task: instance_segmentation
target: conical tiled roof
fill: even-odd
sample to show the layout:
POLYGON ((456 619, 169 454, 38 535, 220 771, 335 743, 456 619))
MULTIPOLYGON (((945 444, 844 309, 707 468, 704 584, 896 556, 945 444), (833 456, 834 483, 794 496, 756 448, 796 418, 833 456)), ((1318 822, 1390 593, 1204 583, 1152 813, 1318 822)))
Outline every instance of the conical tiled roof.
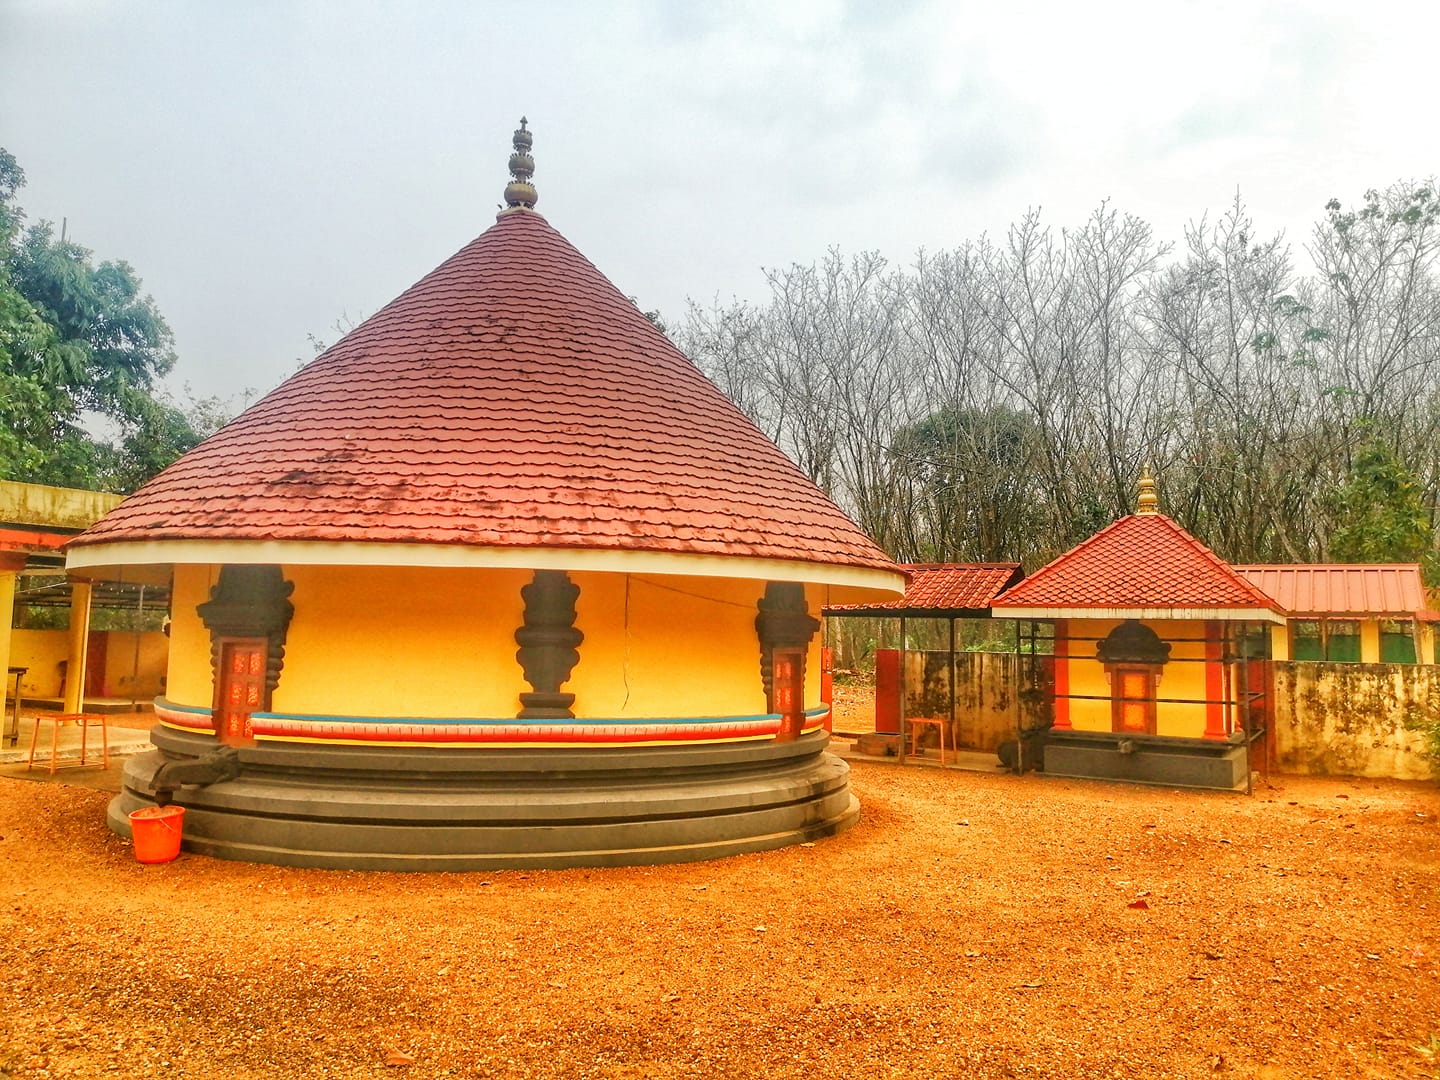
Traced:
POLYGON ((1212 551, 1171 519, 1153 511, 1123 517, 1006 591, 990 605, 997 616, 1015 618, 1104 617, 1207 618, 1230 619, 1254 618, 1281 621, 1275 601, 1243 578, 1212 551))
POLYGON ((203 444, 193 449, 71 544, 73 548, 155 541, 302 541, 602 549, 779 559, 896 571, 893 563, 583 256, 536 212, 521 208, 501 214, 496 224, 203 444))

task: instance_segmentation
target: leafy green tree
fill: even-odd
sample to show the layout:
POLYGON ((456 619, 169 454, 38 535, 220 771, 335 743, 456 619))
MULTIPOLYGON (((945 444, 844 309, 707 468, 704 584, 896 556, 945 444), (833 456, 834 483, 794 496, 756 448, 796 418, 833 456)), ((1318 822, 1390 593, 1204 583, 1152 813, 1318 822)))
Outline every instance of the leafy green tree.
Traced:
POLYGON ((1040 436, 1033 421, 1025 413, 1000 405, 983 408, 948 405, 901 429, 891 444, 890 454, 905 463, 905 471, 918 485, 916 558, 929 561, 975 560, 988 561, 1014 561, 1031 552, 1037 527, 1033 475, 1040 436))
POLYGON ((1440 563, 1434 545, 1434 528, 1422 489, 1415 475, 1387 444, 1373 440, 1358 450, 1349 476, 1333 497, 1337 524, 1330 541, 1330 556, 1348 562, 1420 562, 1430 585, 1440 581, 1440 563))
POLYGON ((57 237, 48 221, 27 227, 15 198, 26 177, 12 154, 0 148, 0 478, 128 492, 199 439, 184 413, 163 399, 157 383, 174 366, 173 335, 151 299, 140 292, 140 279, 126 262, 94 263, 90 251, 72 241, 57 237), (87 428, 101 425, 112 437, 98 438, 87 428))

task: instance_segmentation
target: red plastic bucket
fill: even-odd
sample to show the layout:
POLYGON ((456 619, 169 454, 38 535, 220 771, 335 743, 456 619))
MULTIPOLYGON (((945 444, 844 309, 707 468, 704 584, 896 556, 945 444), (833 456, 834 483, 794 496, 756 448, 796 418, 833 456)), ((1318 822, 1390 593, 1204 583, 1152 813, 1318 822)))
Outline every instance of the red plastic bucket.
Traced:
POLYGON ((180 853, 184 806, 170 805, 166 806, 150 806, 133 811, 128 815, 132 830, 132 839, 136 857, 139 862, 152 864, 170 862, 180 853))

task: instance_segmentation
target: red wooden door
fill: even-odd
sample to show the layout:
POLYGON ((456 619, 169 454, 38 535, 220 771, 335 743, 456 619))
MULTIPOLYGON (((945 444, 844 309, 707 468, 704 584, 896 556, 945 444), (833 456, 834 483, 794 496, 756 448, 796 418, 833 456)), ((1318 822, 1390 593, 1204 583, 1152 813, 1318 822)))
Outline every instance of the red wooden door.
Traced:
POLYGON ((1156 671, 1148 666, 1115 666, 1112 677, 1112 730, 1117 732, 1156 734, 1156 671))
POLYGON ((215 707, 215 724, 221 742, 232 744, 250 744, 254 742, 251 714, 265 709, 265 672, 268 641, 261 639, 225 639, 221 641, 215 707))
POLYGON ((107 671, 107 651, 110 634, 105 631, 90 631, 87 636, 84 695, 90 697, 102 697, 107 695, 108 690, 106 681, 107 671))
POLYGON ((804 701, 803 670, 804 653, 802 649, 784 648, 775 650, 773 657, 773 675, 772 712, 781 713, 780 729, 777 737, 783 739, 793 739, 799 736, 803 725, 804 701))

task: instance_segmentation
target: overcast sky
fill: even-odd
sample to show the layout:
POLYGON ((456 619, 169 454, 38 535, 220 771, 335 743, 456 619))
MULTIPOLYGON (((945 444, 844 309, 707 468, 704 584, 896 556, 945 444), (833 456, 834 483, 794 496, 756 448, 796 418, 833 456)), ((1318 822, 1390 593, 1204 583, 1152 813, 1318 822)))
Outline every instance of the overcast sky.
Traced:
POLYGON ((511 133, 523 113, 534 131, 539 211, 624 291, 676 323, 687 299, 764 299, 764 268, 816 262, 828 248, 878 250, 897 263, 1005 228, 1034 206, 1056 227, 1079 224, 1105 198, 1177 240, 1188 221, 1224 209, 1239 189, 1264 234, 1284 230, 1299 254, 1330 196, 1353 204, 1367 189, 1440 172, 1440 124, 1434 122, 1440 7, 1432 3, 944 2, 481 2, 0 0, 0 139, 29 175, 20 199, 31 220, 68 218, 69 234, 103 258, 130 261, 177 335, 175 385, 224 396, 271 388, 311 353, 309 333, 333 343, 336 319, 369 315, 491 224, 505 184, 511 133))

